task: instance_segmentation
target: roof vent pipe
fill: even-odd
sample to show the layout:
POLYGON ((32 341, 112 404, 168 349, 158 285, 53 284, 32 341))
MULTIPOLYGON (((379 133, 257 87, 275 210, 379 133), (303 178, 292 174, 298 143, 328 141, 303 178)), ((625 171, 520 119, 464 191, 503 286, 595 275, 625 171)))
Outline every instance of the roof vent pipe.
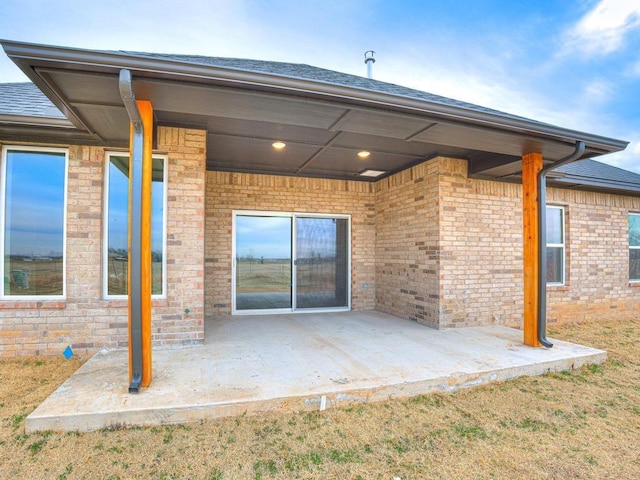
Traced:
POLYGON ((364 52, 364 62, 367 66, 367 78, 372 79, 372 66, 374 62, 375 64, 375 51, 371 50, 364 52))

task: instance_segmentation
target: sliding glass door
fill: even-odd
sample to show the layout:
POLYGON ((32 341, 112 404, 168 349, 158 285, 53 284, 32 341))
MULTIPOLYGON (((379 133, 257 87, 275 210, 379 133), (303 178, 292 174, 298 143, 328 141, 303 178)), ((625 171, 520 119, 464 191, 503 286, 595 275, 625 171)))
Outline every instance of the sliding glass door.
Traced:
POLYGON ((235 225, 235 309, 240 311, 245 310, 279 310, 292 308, 292 288, 291 271, 292 249, 292 218, 284 216, 237 215, 235 225))
POLYGON ((275 313, 308 310, 349 309, 350 262, 349 255, 350 222, 348 216, 262 212, 234 212, 233 313, 275 313))
POLYGON ((306 217, 296 217, 295 298, 297 309, 316 308, 347 307, 348 303, 347 295, 348 285, 348 219, 344 218, 306 217))

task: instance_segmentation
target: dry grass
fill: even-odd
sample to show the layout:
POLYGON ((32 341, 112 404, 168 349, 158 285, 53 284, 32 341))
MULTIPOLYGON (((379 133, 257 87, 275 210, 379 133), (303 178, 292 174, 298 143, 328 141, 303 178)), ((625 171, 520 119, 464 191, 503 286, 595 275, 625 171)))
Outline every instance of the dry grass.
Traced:
POLYGON ((562 326, 552 329, 555 337, 609 350, 607 364, 587 367, 580 370, 521 379, 448 395, 435 395, 371 404, 355 404, 347 408, 322 412, 232 418, 187 425, 76 434, 47 433, 24 435, 24 417, 78 366, 79 362, 48 359, 8 360, 0 361, 0 478, 113 478, 282 479, 286 478, 369 479, 519 479, 640 479, 640 319, 625 321, 562 326))

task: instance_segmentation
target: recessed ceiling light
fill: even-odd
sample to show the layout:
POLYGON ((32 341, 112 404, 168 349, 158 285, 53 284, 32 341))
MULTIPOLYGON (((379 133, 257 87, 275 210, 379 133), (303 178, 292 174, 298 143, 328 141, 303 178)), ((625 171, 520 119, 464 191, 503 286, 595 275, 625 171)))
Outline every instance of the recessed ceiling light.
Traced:
POLYGON ((358 157, 362 159, 368 158, 370 156, 370 152, 368 151, 366 151, 362 150, 364 151, 359 151, 357 154, 358 157))
POLYGON ((360 176, 371 177, 377 177, 387 173, 386 171, 375 170, 369 169, 365 169, 359 173, 360 176))
POLYGON ((273 143, 272 142, 272 147, 277 150, 281 150, 285 148, 286 146, 287 145, 283 142, 281 141, 277 141, 273 143))

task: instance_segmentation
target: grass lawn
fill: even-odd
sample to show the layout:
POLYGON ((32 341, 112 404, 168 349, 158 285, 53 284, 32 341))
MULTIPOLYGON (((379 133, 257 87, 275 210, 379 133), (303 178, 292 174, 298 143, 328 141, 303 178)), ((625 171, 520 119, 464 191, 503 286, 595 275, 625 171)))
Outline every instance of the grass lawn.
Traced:
POLYGON ((610 356, 604 365, 593 365, 574 371, 521 379, 458 392, 351 406, 322 412, 271 414, 254 417, 241 417, 176 426, 101 431, 83 434, 46 432, 25 436, 24 418, 81 364, 75 360, 37 358, 0 360, 0 478, 59 479, 85 478, 222 479, 395 479, 640 479, 640 319, 552 327, 550 336, 608 350, 610 356))

